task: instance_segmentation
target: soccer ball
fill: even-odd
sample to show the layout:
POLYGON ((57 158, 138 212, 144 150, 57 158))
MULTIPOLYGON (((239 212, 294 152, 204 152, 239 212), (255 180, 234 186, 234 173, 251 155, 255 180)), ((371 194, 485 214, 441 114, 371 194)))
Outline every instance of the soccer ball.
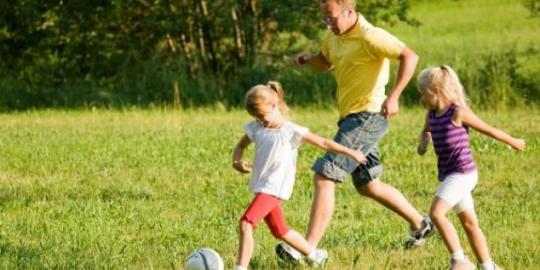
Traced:
POLYGON ((209 248, 202 248, 195 251, 188 256, 186 260, 185 267, 186 270, 224 270, 224 264, 219 254, 215 251, 209 248))

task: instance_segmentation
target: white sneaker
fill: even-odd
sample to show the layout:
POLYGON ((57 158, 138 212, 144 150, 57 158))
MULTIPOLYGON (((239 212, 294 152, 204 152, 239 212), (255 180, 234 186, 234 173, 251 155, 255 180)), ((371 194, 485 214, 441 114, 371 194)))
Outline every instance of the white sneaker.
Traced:
POLYGON ((298 251, 289 245, 285 243, 280 243, 276 246, 275 250, 276 254, 277 254, 278 258, 286 262, 296 264, 300 264, 302 263, 303 255, 298 251))
POLYGON ((472 270, 476 268, 474 264, 469 260, 467 256, 466 255, 464 260, 461 260, 451 259, 449 270, 472 270))
MULTIPOLYGON (((492 260, 492 268, 490 269, 497 270, 504 270, 494 262, 492 260)), ((480 265, 480 269, 484 269, 481 264, 480 265)))
POLYGON ((435 226, 429 217, 430 216, 424 216, 424 218, 421 223, 421 228, 417 230, 411 230, 409 239, 405 242, 405 248, 410 249, 424 245, 426 241, 426 239, 433 235, 436 231, 436 227, 435 226))
POLYGON ((328 254, 326 250, 318 249, 316 249, 313 253, 306 257, 310 265, 317 268, 323 268, 328 259, 328 254))

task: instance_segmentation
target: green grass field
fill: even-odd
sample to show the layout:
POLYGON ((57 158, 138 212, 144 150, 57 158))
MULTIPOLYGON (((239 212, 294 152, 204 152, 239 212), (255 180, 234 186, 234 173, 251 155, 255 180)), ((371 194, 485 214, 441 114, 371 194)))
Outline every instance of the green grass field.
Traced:
MULTIPOLYGON (((42 111, 0 115, 0 267, 4 269, 183 269, 183 261, 190 252, 200 247, 212 247, 221 254, 228 268, 233 266, 237 245, 237 221, 252 197, 247 188, 247 176, 235 172, 231 167, 231 151, 236 141, 242 134, 242 124, 250 119, 243 111, 223 112, 193 111, 187 112, 165 111, 98 111, 42 111)), ((480 180, 475 192, 478 215, 496 261, 508 269, 539 269, 540 197, 538 193, 540 115, 537 109, 479 113, 489 122, 527 140, 529 148, 523 154, 510 151, 502 144, 473 132, 472 137, 474 155, 479 165, 480 180)), ((434 236, 424 248, 408 251, 400 247, 407 234, 407 226, 400 218, 371 201, 358 196, 349 180, 337 189, 336 213, 321 245, 330 251, 331 259, 327 269, 446 269, 448 256, 440 237, 434 236)), ((405 109, 392 122, 390 132, 383 141, 381 148, 386 169, 384 180, 401 190, 412 203, 423 212, 427 211, 437 184, 433 151, 421 158, 415 154, 416 140, 424 112, 418 109, 405 109)), ((312 193, 310 165, 323 151, 304 145, 299 155, 297 181, 292 199, 284 204, 287 221, 291 227, 304 232, 307 226, 312 193)), ((255 269, 274 269, 278 267, 273 250, 276 243, 263 223, 255 233, 256 247, 251 266, 255 269)), ((333 136, 336 111, 295 110, 293 118, 323 136, 333 136)), ((469 246, 465 244, 466 252, 472 256, 469 246)))
MULTIPOLYGON (((252 197, 247 188, 248 176, 237 173, 231 168, 231 151, 242 132, 242 124, 250 119, 244 111, 183 111, 134 109, 122 111, 32 111, 0 115, 0 269, 183 269, 184 258, 199 247, 211 247, 222 255, 229 270, 236 256, 238 220, 252 197)), ((527 140, 528 148, 523 154, 508 150, 506 146, 473 131, 471 135, 474 156, 479 166, 479 183, 474 193, 481 226, 486 234, 494 258, 504 269, 540 269, 540 196, 538 192, 540 169, 540 107, 478 112, 489 123, 527 140)), ((418 68, 446 63, 465 70, 474 65, 478 56, 515 47, 520 63, 518 73, 537 79, 540 62, 532 57, 538 54, 540 39, 538 23, 517 0, 490 0, 444 1, 416 1, 410 13, 424 24, 417 28, 400 24, 388 29, 402 39, 422 57, 418 68), (536 52, 524 53, 532 47, 536 52)), ((439 236, 433 237, 424 248, 408 251, 401 246, 408 233, 407 224, 397 216, 368 199, 359 197, 349 180, 338 188, 336 211, 321 246, 329 250, 331 259, 327 269, 446 269, 449 256, 439 236)), ((397 187, 422 212, 428 211, 436 186, 436 162, 432 149, 423 158, 415 154, 417 136, 423 119, 423 110, 403 108, 381 145, 382 157, 386 167, 383 180, 397 187)), ((307 226, 312 193, 310 165, 324 152, 306 145, 300 152, 296 185, 292 199, 284 204, 287 221, 292 228, 304 233, 307 226)), ((337 112, 328 110, 294 109, 293 119, 321 135, 331 137, 334 131, 337 112)), ((262 223, 255 234, 256 248, 251 264, 251 269, 277 269, 278 265, 273 250, 276 242, 262 223)), ((473 256, 463 231, 457 227, 468 256, 473 256)))

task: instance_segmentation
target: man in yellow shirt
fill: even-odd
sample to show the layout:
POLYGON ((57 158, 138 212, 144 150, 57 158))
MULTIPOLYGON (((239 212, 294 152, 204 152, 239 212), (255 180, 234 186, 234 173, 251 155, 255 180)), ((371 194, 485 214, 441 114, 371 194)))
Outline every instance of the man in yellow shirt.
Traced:
MULTIPOLYGON (((333 214, 335 198, 335 183, 343 181, 347 175, 351 175, 356 189, 360 194, 371 198, 403 217, 410 225, 410 236, 405 245, 409 248, 421 245, 434 231, 434 227, 429 217, 423 217, 406 199, 401 192, 390 185, 380 181, 382 166, 379 157, 377 145, 386 132, 389 118, 398 112, 398 98, 413 74, 419 57, 398 39, 382 29, 372 25, 360 14, 355 12, 355 0, 321 0, 321 13, 329 31, 321 46, 320 53, 302 53, 296 56, 295 63, 300 66, 308 65, 317 70, 331 70, 337 81, 336 97, 340 114, 338 123, 339 129, 333 140, 352 149, 360 149, 367 157, 368 161, 367 165, 359 165, 345 156, 327 153, 316 161, 312 168, 316 173, 314 177, 315 195, 313 199, 308 230, 306 238, 313 246, 317 246, 333 214), (389 59, 399 59, 399 69, 396 81, 388 97, 385 94, 385 86, 389 79, 389 59)), ((275 248, 279 256, 286 259, 294 259, 298 256, 293 249, 282 243, 275 248)))

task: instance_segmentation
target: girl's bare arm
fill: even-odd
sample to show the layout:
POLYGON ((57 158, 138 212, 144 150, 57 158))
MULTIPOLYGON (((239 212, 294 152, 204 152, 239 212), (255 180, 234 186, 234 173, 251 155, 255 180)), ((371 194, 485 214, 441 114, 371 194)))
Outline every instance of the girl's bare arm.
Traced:
POLYGON ((422 131, 420 135, 419 143, 417 149, 417 151, 419 155, 423 155, 427 151, 427 147, 429 144, 431 140, 431 133, 429 129, 428 116, 429 118, 429 112, 427 112, 425 118, 424 125, 422 131))
POLYGON ((467 109, 463 108, 457 108, 453 120, 456 125, 463 125, 468 126, 482 133, 483 134, 505 143, 507 144, 516 150, 521 151, 525 150, 526 144, 524 140, 519 138, 515 138, 503 131, 499 129, 493 127, 486 123, 471 111, 467 109))
POLYGON ((233 154, 233 168, 242 173, 249 173, 251 170, 251 168, 247 162, 241 159, 245 149, 249 146, 252 142, 247 135, 244 135, 239 141, 234 149, 233 154))
POLYGON ((325 150, 346 155, 350 157, 360 164, 365 164, 366 160, 365 156, 361 151, 348 148, 329 139, 321 137, 317 135, 310 132, 308 132, 302 137, 302 142, 310 144, 318 147, 325 150))

